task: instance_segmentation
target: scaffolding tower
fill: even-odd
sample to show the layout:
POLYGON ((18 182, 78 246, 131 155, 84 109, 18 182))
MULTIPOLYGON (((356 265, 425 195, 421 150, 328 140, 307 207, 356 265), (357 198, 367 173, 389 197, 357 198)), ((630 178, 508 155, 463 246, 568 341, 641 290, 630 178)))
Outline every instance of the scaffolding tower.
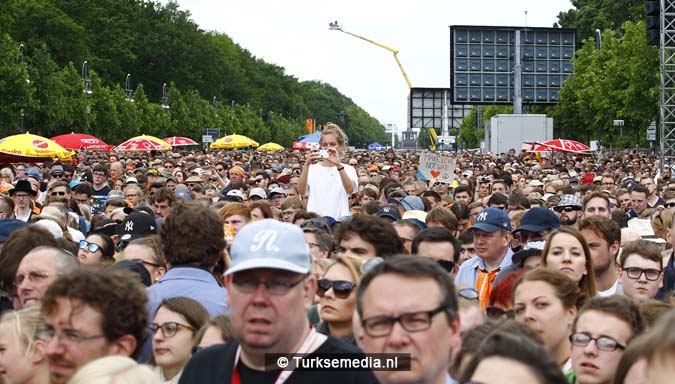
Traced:
POLYGON ((672 166, 675 162, 675 0, 660 0, 660 123, 661 159, 661 170, 666 164, 672 166))

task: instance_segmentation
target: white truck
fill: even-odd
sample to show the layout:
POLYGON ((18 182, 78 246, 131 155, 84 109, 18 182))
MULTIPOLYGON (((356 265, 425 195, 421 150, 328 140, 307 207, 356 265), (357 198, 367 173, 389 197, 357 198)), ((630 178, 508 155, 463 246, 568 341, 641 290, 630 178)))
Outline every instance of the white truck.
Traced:
POLYGON ((538 142, 542 142, 553 139, 553 119, 541 114, 499 114, 492 117, 486 125, 483 151, 495 154, 507 153, 512 148, 519 152, 524 142, 529 141, 538 142))

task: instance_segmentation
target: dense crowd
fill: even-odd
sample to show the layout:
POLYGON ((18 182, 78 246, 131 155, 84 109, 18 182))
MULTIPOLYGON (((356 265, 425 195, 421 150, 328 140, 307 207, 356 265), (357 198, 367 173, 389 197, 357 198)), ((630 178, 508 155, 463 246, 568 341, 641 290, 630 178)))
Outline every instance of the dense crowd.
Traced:
POLYGON ((455 177, 426 180, 420 170, 420 151, 383 151, 347 150, 347 138, 339 127, 329 123, 322 132, 319 151, 260 151, 79 152, 73 162, 13 163, 0 168, 0 376, 8 383, 83 383, 106 382, 153 383, 287 382, 300 383, 670 383, 675 374, 675 312, 672 307, 675 284, 675 264, 672 247, 675 242, 675 181, 654 155, 628 152, 589 154, 567 153, 537 154, 513 149, 504 154, 448 153, 455 177), (393 354, 409 354, 411 366, 402 370, 314 370, 270 365, 267 355, 295 353, 311 356, 393 354))

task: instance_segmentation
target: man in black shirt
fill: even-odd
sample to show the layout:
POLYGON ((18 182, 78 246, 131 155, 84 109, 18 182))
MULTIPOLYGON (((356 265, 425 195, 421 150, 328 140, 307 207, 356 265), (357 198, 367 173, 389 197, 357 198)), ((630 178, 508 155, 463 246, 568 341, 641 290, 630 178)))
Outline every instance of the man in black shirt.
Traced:
POLYGON ((319 334, 310 327, 305 308, 311 302, 316 290, 316 279, 311 273, 309 249, 300 228, 291 224, 269 219, 248 224, 241 229, 235 238, 231 248, 232 264, 225 274, 228 293, 228 303, 231 309, 230 317, 237 341, 232 341, 227 344, 214 346, 198 353, 190 360, 181 377, 180 383, 272 383, 282 381, 290 383, 377 383, 371 371, 322 370, 265 371, 265 355, 272 353, 305 353, 313 356, 338 353, 363 357, 360 351, 329 336, 319 334))

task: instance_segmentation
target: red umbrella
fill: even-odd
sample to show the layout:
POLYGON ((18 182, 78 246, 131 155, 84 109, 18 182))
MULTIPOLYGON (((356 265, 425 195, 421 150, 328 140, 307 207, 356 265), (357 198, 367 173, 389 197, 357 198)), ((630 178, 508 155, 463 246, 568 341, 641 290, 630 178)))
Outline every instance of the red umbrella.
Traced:
POLYGON ((149 151, 153 150, 160 151, 170 150, 172 148, 169 144, 158 138, 153 136, 147 135, 141 135, 130 139, 122 143, 113 149, 115 151, 149 151))
POLYGON ((523 147, 529 152, 564 152, 586 154, 591 151, 590 147, 582 143, 573 140, 563 139, 557 139, 551 140, 542 143, 536 142, 525 142, 523 147))
POLYGON ((50 138, 66 149, 77 150, 89 150, 108 151, 111 147, 103 141, 98 138, 91 135, 79 133, 68 134, 60 135, 50 138))
POLYGON ((190 138, 175 136, 171 137, 169 137, 162 139, 162 140, 174 147, 177 146, 185 146, 198 145, 200 144, 190 138))

